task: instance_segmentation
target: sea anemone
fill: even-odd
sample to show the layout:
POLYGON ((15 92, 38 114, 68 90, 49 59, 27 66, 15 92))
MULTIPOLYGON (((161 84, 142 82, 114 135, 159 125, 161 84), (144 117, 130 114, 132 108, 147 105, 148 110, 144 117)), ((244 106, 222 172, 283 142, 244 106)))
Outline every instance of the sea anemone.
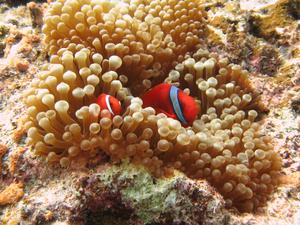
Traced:
POLYGON ((191 129, 187 129, 186 134, 180 134, 185 143, 184 148, 172 150, 165 156, 175 168, 185 172, 189 176, 193 178, 204 178, 214 185, 224 197, 228 205, 234 205, 243 211, 251 211, 259 206, 267 200, 267 196, 273 191, 278 182, 278 172, 281 167, 281 160, 278 154, 274 152, 270 138, 261 132, 259 123, 256 121, 260 104, 258 96, 252 89, 248 77, 248 72, 233 64, 229 64, 227 58, 220 58, 214 53, 209 54, 206 50, 200 49, 195 53, 186 57, 185 61, 176 65, 164 81, 176 85, 198 99, 201 109, 201 115, 195 120, 191 129))
POLYGON ((173 0, 154 0, 122 1, 117 3, 108 1, 92 0, 85 1, 83 0, 60 0, 53 3, 48 13, 45 18, 45 24, 42 31, 47 35, 45 41, 48 45, 50 55, 58 53, 62 48, 66 48, 74 53, 81 48, 88 48, 92 53, 100 53, 103 57, 102 70, 118 70, 119 75, 126 75, 123 79, 131 89, 131 93, 138 93, 142 90, 149 87, 152 82, 160 82, 162 77, 171 67, 173 62, 182 60, 185 53, 195 49, 196 44, 200 42, 203 32, 205 28, 202 15, 203 11, 198 1, 194 0, 179 1, 173 0), (109 62, 109 58, 114 55, 119 57, 113 57, 109 62))
POLYGON ((117 4, 104 0, 58 0, 52 4, 46 17, 43 31, 46 36, 45 40, 50 56, 50 64, 44 65, 42 70, 32 82, 31 87, 26 93, 26 103, 28 107, 28 122, 24 125, 28 131, 27 143, 33 146, 35 154, 45 157, 47 161, 52 163, 59 162, 61 166, 66 167, 78 157, 95 157, 101 150, 109 156, 114 163, 129 157, 131 162, 145 165, 156 177, 171 175, 174 168, 180 170, 190 177, 196 179, 205 178, 222 193, 228 205, 233 205, 244 211, 251 211, 263 204, 276 185, 278 172, 281 166, 280 158, 272 149, 269 138, 261 133, 257 119, 259 107, 259 100, 249 84, 248 73, 237 65, 230 64, 226 58, 222 58, 201 48, 201 38, 204 38, 205 23, 201 6, 196 0, 129 1, 125 0, 117 4), (192 127, 184 128, 179 121, 169 118, 163 113, 156 114, 152 107, 142 108, 143 102, 139 97, 147 90, 161 82, 170 83, 182 89, 186 93, 195 98, 201 110, 192 127), (108 110, 103 110, 95 103, 97 96, 102 93, 112 95, 121 101, 124 110, 123 114, 112 117, 108 110))

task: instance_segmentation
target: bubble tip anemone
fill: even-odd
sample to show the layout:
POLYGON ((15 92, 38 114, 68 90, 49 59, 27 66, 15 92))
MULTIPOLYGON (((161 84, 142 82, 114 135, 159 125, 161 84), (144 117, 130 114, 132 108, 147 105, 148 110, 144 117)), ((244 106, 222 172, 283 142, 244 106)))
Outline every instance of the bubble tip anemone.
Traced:
POLYGON ((124 5, 112 5, 106 1, 67 1, 61 0, 53 3, 45 19, 44 31, 50 55, 50 64, 44 65, 42 70, 32 82, 31 87, 26 93, 27 114, 29 119, 25 125, 28 134, 27 143, 33 145, 35 154, 44 156, 49 163, 59 163, 63 167, 68 167, 77 156, 94 157, 100 151, 105 152, 114 163, 128 157, 133 163, 144 165, 154 176, 170 175, 173 168, 180 170, 190 177, 197 179, 205 178, 223 195, 228 206, 234 205, 243 211, 251 211, 265 203, 269 195, 276 186, 276 178, 281 165, 279 156, 273 151, 269 139, 262 134, 257 119, 258 113, 255 109, 259 104, 250 86, 247 72, 214 53, 210 53, 205 49, 195 49, 205 26, 202 15, 202 10, 197 1, 153 1, 139 4, 125 1, 124 5), (201 108, 201 112, 198 119, 194 121, 192 126, 186 129, 182 127, 179 121, 169 118, 164 114, 155 112, 152 108, 142 108, 143 102, 138 97, 154 85, 163 81, 177 86, 196 98, 201 108), (95 102, 99 93, 106 93, 115 97, 121 102, 124 108, 124 114, 112 117, 109 111, 101 109, 95 102))

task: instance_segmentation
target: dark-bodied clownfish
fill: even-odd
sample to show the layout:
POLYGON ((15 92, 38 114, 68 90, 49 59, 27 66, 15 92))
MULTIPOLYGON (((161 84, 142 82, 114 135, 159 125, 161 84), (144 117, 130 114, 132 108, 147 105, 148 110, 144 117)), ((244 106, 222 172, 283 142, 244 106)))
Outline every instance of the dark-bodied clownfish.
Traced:
POLYGON ((174 119, 179 120, 184 127, 191 126, 193 122, 196 118, 200 110, 197 104, 194 99, 190 96, 186 94, 181 90, 174 86, 170 84, 163 83, 156 86, 142 96, 143 103, 143 107, 150 107, 154 108, 157 113, 164 113, 169 117, 174 119))
POLYGON ((102 109, 107 109, 112 115, 113 116, 122 114, 121 113, 121 105, 119 101, 115 97, 105 94, 100 94, 97 99, 96 102, 100 107, 102 111, 102 109))

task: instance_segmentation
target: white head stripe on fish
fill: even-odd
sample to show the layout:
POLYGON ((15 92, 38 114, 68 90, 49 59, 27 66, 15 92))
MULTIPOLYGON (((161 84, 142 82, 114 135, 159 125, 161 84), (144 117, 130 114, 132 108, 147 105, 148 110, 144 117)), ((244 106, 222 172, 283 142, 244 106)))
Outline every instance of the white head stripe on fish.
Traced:
POLYGON ((110 101, 109 100, 110 96, 108 95, 105 96, 105 101, 108 109, 112 115, 115 115, 111 107, 110 101))
POLYGON ((182 107, 181 109, 180 103, 178 98, 178 94, 179 90, 177 87, 173 86, 171 86, 169 94, 173 109, 177 117, 183 124, 187 124, 187 122, 182 112, 182 107))

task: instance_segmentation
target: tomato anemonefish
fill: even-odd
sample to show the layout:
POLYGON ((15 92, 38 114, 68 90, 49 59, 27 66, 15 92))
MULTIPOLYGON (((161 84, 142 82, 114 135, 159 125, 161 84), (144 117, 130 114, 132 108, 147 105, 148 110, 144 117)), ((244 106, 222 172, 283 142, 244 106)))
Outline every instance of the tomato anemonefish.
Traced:
POLYGON ((150 107, 154 108, 157 113, 164 113, 169 117, 174 119, 179 120, 184 127, 191 126, 193 122, 196 118, 200 110, 195 101, 192 97, 186 94, 181 90, 170 84, 164 83, 158 85, 154 87, 149 91, 144 94, 142 98, 143 102, 143 107, 150 107))
POLYGON ((119 101, 115 97, 105 94, 100 94, 97 99, 96 102, 100 107, 102 111, 102 109, 107 109, 112 115, 113 116, 122 114, 121 113, 121 105, 119 101))

